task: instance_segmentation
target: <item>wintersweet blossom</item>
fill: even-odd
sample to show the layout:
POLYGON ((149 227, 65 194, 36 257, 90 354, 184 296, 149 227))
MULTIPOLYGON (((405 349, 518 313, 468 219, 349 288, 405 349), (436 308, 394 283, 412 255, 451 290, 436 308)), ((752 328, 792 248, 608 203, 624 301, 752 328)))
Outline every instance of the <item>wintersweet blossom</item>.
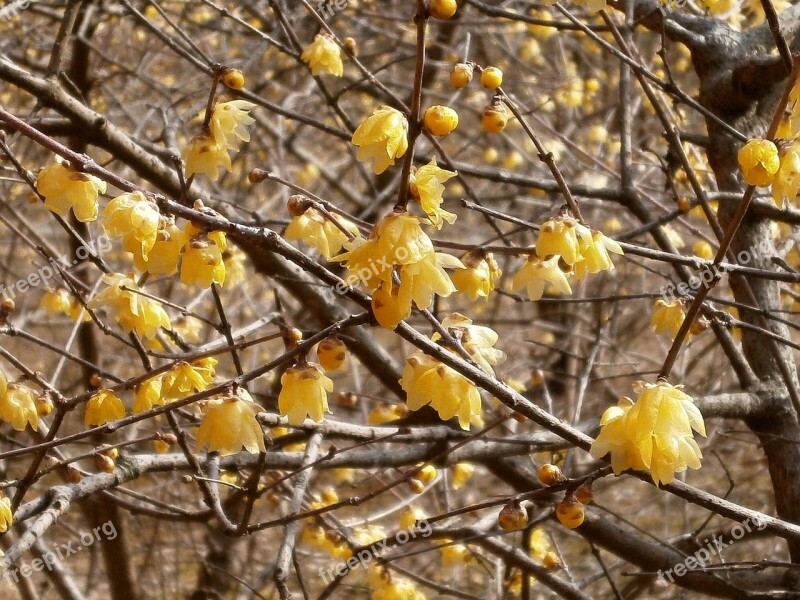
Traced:
POLYGON ((570 294, 572 290, 566 275, 559 265, 559 256, 555 255, 546 260, 542 260, 532 253, 521 268, 512 279, 511 286, 513 292, 525 288, 529 299, 533 301, 540 300, 545 290, 559 294, 570 294))
POLYGON ((408 147, 408 123, 406 117, 396 109, 386 106, 380 106, 358 126, 352 137, 352 143, 358 147, 357 156, 358 160, 363 162, 374 159, 373 171, 377 174, 383 173, 398 158, 404 155, 408 147))
POLYGON ((98 197, 100 193, 105 193, 107 189, 107 183, 96 177, 79 171, 61 162, 54 162, 39 173, 35 184, 38 191, 45 199, 45 206, 51 211, 61 216, 67 216, 71 207, 76 219, 82 222, 96 221, 98 214, 98 197))
POLYGON ((281 378, 281 389, 278 400, 280 414, 288 417, 290 425, 301 425, 307 416, 317 422, 321 422, 325 413, 329 411, 328 407, 327 394, 333 391, 333 383, 331 379, 324 375, 319 367, 312 362, 288 368, 281 378))
POLYGON ((313 76, 317 76, 321 73, 327 73, 340 78, 343 74, 343 65, 341 57, 341 49, 329 35, 323 33, 316 35, 312 43, 307 46, 301 54, 301 58, 309 67, 313 76))
POLYGON ((706 435, 703 417, 692 398, 682 391, 682 386, 673 386, 663 380, 653 384, 639 382, 633 387, 638 396, 635 402, 627 398, 621 399, 618 405, 607 409, 600 421, 601 430, 591 448, 591 455, 598 459, 610 453, 612 467, 617 475, 628 468, 649 471, 655 483, 672 483, 675 473, 684 471, 688 468, 700 469, 702 454, 692 434, 692 429, 702 436, 706 435))
POLYGON ((454 171, 449 171, 438 167, 435 157, 430 163, 421 167, 410 177, 410 188, 412 196, 418 200, 422 209, 436 228, 440 230, 445 220, 452 225, 458 216, 441 208, 445 188, 444 183, 458 174, 454 171))
POLYGON ((208 402, 205 408, 203 419, 196 433, 196 445, 198 449, 205 447, 210 451, 217 451, 223 456, 239 453, 243 449, 252 454, 266 451, 263 431, 256 418, 255 413, 261 410, 246 390, 240 388, 236 394, 221 398, 216 398, 208 402))

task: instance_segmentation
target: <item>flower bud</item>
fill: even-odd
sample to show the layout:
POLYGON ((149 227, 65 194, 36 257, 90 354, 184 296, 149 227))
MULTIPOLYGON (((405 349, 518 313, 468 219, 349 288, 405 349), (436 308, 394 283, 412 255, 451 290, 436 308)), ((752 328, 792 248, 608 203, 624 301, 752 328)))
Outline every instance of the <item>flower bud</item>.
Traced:
POLYGON ((459 89, 466 87, 471 81, 473 77, 474 69, 473 65, 469 63, 456 63, 454 66, 450 74, 450 83, 454 88, 459 89))
POLYGON ((570 529, 574 529, 581 525, 585 518, 585 513, 583 504, 578 501, 572 496, 567 496, 556 505, 556 515, 561 524, 570 529))
POLYGON ((486 88, 490 90, 494 90, 502 85, 503 77, 503 73, 501 69, 493 66, 489 66, 484 69, 481 74, 481 84, 486 88))
POLYGON ((498 515, 498 525, 504 530, 508 531, 520 529, 526 526, 528 522, 527 511, 516 502, 511 501, 505 505, 498 515))
POLYGON ((457 12, 457 4, 456 0, 430 0, 428 7, 428 13, 434 18, 442 20, 452 17, 457 12))
POLYGON ((498 133, 504 130, 509 119, 508 111, 501 100, 494 100, 484 108, 482 119, 482 124, 485 131, 492 133, 498 133))
POLYGON ((227 69, 222 77, 222 81, 227 87, 238 91, 244 87, 245 81, 243 73, 237 69, 227 69))
POLYGON ((559 467, 550 463, 544 464, 538 469, 538 477, 541 483, 547 486, 554 486, 564 482, 567 480, 559 467))

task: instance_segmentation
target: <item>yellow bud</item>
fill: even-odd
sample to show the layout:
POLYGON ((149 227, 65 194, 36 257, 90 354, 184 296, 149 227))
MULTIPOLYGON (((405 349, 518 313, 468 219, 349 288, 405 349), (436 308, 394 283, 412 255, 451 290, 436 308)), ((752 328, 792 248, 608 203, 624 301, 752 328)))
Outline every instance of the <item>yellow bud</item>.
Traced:
POLYGON ((508 502, 498 514, 498 524, 502 529, 507 531, 520 529, 526 526, 528 522, 527 511, 517 503, 508 502))
POLYGON ((156 439, 158 440, 154 440, 153 445, 154 451, 158 453, 167 453, 170 449, 170 444, 161 439, 156 439))
POLYGON ((425 484, 429 484, 436 478, 437 474, 436 468, 432 465, 427 464, 420 469, 417 473, 415 477, 425 484))
POLYGON ((493 133, 498 133, 505 129, 509 117, 508 112, 502 102, 498 101, 494 101, 486 106, 483 111, 482 120, 483 129, 488 132, 493 133))
POLYGON ((557 485, 566 481, 566 478, 558 466, 551 464, 543 464, 538 470, 538 478, 544 485, 549 486, 557 485))
POLYGON ((450 83, 454 88, 459 89, 466 87, 472 81, 474 69, 472 64, 466 63, 456 63, 454 66, 450 74, 450 83))
POLYGON ((420 480, 415 478, 411 478, 408 483, 410 490, 414 493, 419 494, 423 492, 425 488, 424 484, 420 480))
POLYGON ((222 82, 228 87, 235 90, 243 89, 245 82, 243 73, 237 69, 229 69, 222 75, 222 82))
POLYGON ((591 483, 584 483, 575 490, 575 498, 580 502, 585 505, 591 503, 593 499, 593 492, 591 483))
POLYGON ((481 76, 481 84, 486 88, 490 90, 494 90, 502 85, 503 77, 503 73, 501 69, 493 66, 489 66, 482 71, 481 76))
POLYGON ((75 468, 69 465, 66 468, 66 479, 69 483, 76 484, 80 482, 82 478, 81 473, 75 468))
POLYGON ((457 4, 456 0, 430 0, 428 7, 428 11, 431 16, 437 19, 447 19, 453 16, 457 9, 457 4))
POLYGON ((343 40, 343 44, 346 50, 353 56, 358 56, 358 45, 355 39, 351 37, 347 37, 343 40))
POLYGON ((562 566, 562 562, 556 553, 552 551, 548 551, 542 560, 542 564, 546 569, 550 571, 560 569, 562 566))
POLYGON ((317 354, 320 365, 327 371, 334 371, 340 368, 344 362, 346 357, 346 346, 339 338, 333 337, 329 337, 322 340, 317 347, 317 354))
POLYGON ((451 108, 445 106, 437 105, 429 108, 424 112, 423 123, 426 130, 435 136, 445 136, 452 132, 457 126, 459 121, 457 112, 451 108))
POLYGON ((352 408, 356 406, 358 402, 358 397, 355 393, 349 392, 340 392, 336 395, 335 399, 338 405, 349 408, 352 408))
POLYGON ((115 463, 113 459, 103 454, 95 454, 95 463, 98 469, 104 472, 109 473, 113 472, 115 468, 115 463))
POLYGON ((556 505, 556 515, 561 524, 570 529, 574 529, 581 525, 585 518, 584 506, 573 497, 566 497, 556 505))
POLYGON ((52 412, 53 408, 53 404, 51 400, 47 397, 38 397, 35 401, 37 412, 39 416, 47 416, 52 412))

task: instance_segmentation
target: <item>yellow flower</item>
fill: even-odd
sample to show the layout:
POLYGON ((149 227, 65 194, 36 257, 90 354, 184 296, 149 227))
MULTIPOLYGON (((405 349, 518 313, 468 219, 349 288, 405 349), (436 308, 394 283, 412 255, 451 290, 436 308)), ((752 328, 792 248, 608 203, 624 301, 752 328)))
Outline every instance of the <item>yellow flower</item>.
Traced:
POLYGON ((444 182, 456 176, 456 172, 438 168, 435 157, 430 163, 419 168, 412 176, 410 182, 411 193, 420 203, 422 209, 436 228, 441 229, 444 220, 453 225, 458 216, 441 208, 445 189, 444 182))
POLYGON ((171 326, 169 317, 160 303, 139 293, 140 288, 133 279, 122 274, 112 273, 103 276, 102 281, 108 286, 94 297, 87 305, 92 309, 103 308, 113 318, 117 321, 126 333, 134 332, 141 337, 147 339, 153 339, 161 327, 170 330, 171 326))
POLYGON ((58 162, 56 162, 42 170, 36 181, 36 188, 45 199, 45 205, 49 210, 66 217, 71 207, 77 220, 87 222, 96 220, 98 215, 98 194, 106 192, 107 184, 103 181, 94 176, 79 172, 58 162))
MULTIPOLYGON (((459 339, 462 346, 478 365, 490 374, 495 374, 492 367, 505 360, 506 356, 503 351, 493 348, 499 338, 498 333, 488 327, 473 324, 472 320, 459 313, 453 313, 442 320, 443 328, 459 339)), ((435 332, 431 339, 436 342, 441 336, 435 332)))
POLYGON ((184 147, 182 155, 186 165, 186 178, 190 177, 195 174, 204 174, 215 182, 219 176, 219 169, 223 168, 227 171, 232 171, 232 163, 226 147, 209 135, 202 134, 192 138, 188 145, 184 147))
POLYGON ((321 73, 327 73, 339 77, 343 76, 343 65, 341 57, 341 49, 329 35, 325 34, 317 34, 313 42, 305 48, 301 55, 301 59, 310 66, 313 77, 321 73))
POLYGON ((539 562, 543 561, 545 557, 552 549, 549 539, 544 529, 537 527, 530 532, 529 539, 530 555, 539 562))
POLYGON ((614 266, 609 255, 609 252, 621 255, 625 254, 620 245, 612 239, 607 237, 601 232, 594 231, 580 236, 579 241, 581 258, 574 265, 574 270, 576 277, 579 281, 583 279, 586 273, 596 273, 602 271, 609 271, 614 270, 614 266))
POLYGON ((655 311, 651 319, 651 323, 655 328, 655 333, 660 334, 669 331, 671 337, 674 341, 682 325, 685 318, 683 303, 677 299, 669 303, 659 298, 655 304, 655 311))
POLYGON ((203 391, 212 383, 215 375, 215 368, 218 362, 214 357, 207 357, 194 361, 190 364, 184 361, 179 362, 163 376, 162 391, 162 398, 170 400, 183 398, 195 393, 203 391))
POLYGON ((27 425, 30 425, 33 431, 38 431, 39 419, 36 403, 38 396, 35 391, 26 385, 12 383, 7 385, 7 389, 0 397, 0 419, 10 424, 17 431, 24 431, 27 425))
POLYGON ((512 279, 511 290, 515 291, 525 287, 530 300, 535 301, 541 299, 546 286, 553 292, 560 294, 570 294, 572 291, 565 273, 561 269, 558 264, 559 256, 554 256, 547 260, 542 260, 531 254, 523 266, 512 279))
POLYGON ((253 102, 242 100, 234 100, 226 102, 219 102, 214 106, 209 123, 211 137, 224 149, 238 150, 241 141, 246 142, 250 140, 250 135, 246 127, 256 121, 249 115, 249 111, 256 106, 253 102))
MULTIPOLYGON (((55 289, 47 289, 44 293, 39 304, 39 308, 45 311, 48 315, 53 316, 59 314, 63 314, 77 320, 81 312, 83 306, 71 295, 69 291, 63 288, 55 289)), ((87 314, 84 319, 88 321, 91 317, 87 314)))
POLYGON ((417 588, 415 583, 408 579, 395 574, 389 576, 381 566, 376 568, 371 568, 369 574, 369 583, 372 591, 371 600, 426 600, 426 596, 417 588))
POLYGON ((266 451, 263 436, 263 431, 256 418, 255 413, 261 410, 246 390, 240 388, 236 395, 212 400, 207 404, 204 416, 196 434, 196 448, 208 447, 209 451, 217 451, 223 456, 239 453, 243 448, 251 454, 266 451))
POLYGON ((393 330, 398 326, 400 322, 410 317, 412 306, 411 290, 410 286, 395 285, 390 281, 381 283, 378 288, 372 293, 371 306, 375 319, 380 325, 388 329, 393 330))
POLYGON ((479 415, 481 410, 481 400, 479 392, 472 382, 439 361, 420 352, 416 352, 406 359, 406 364, 400 383, 407 395, 407 402, 409 410, 418 410, 423 406, 430 404, 439 414, 440 418, 447 420, 457 416, 461 427, 468 430, 473 415, 479 415))
POLYGON ((772 182, 772 195, 775 202, 780 206, 784 200, 794 202, 800 190, 800 144, 794 144, 785 150, 784 154, 780 159, 780 166, 778 171, 772 182))
POLYGON ((124 405, 121 399, 111 390, 103 389, 94 394, 89 400, 86 407, 84 422, 87 427, 92 426, 101 426, 109 422, 115 421, 124 418, 126 413, 124 405))
POLYGON ((149 411, 155 406, 160 406, 166 404, 168 400, 165 396, 162 396, 163 376, 156 376, 141 383, 136 386, 134 392, 134 397, 133 414, 138 414, 149 411))
POLYGON ((317 422, 321 422, 325 412, 329 411, 328 407, 327 394, 333 391, 333 382, 326 376, 322 372, 317 365, 310 363, 306 365, 290 367, 281 377, 281 389, 278 400, 280 415, 288 416, 289 424, 294 425, 301 425, 307 416, 317 422))
MULTIPOLYGON (((321 213, 311 206, 301 214, 294 216, 284 232, 284 239, 289 240, 302 240, 318 250, 322 256, 329 260, 335 253, 340 251, 349 238, 344 232, 321 213)), ((359 231, 357 226, 349 220, 337 215, 336 219, 340 225, 350 232, 353 237, 359 236, 359 231)))
POLYGON ((771 184, 780 166, 780 160, 777 147, 772 141, 761 139, 754 139, 745 144, 739 152, 738 159, 741 171, 747 184, 757 186, 767 186, 771 184))
POLYGON ((571 217, 559 216, 544 223, 540 229, 536 244, 536 253, 542 260, 554 255, 559 255, 566 264, 571 266, 582 258, 578 236, 591 235, 590 231, 571 217))
POLYGON ((475 468, 473 464, 466 462, 461 462, 455 464, 452 468, 452 475, 451 484, 454 490, 459 490, 465 485, 474 474, 475 468))
POLYGON ((4 495, 0 498, 0 533, 4 533, 13 523, 13 517, 11 509, 11 502, 9 498, 4 495))
POLYGON ((183 247, 180 271, 180 281, 185 284, 195 284, 204 288, 210 287, 213 282, 221 286, 225 282, 226 270, 222 255, 225 246, 220 246, 214 237, 201 235, 188 240, 183 247))
POLYGON ((442 544, 438 548, 442 558, 442 564, 445 566, 450 566, 469 562, 470 558, 467 547, 463 544, 453 542, 446 538, 442 538, 442 544))
POLYGON ((715 254, 714 251, 709 243, 703 240, 700 240, 693 244, 692 248, 692 252, 697 256, 706 260, 710 260, 713 259, 715 254))
POLYGON ((146 257, 138 254, 134 253, 134 265, 138 270, 155 275, 172 275, 177 272, 181 251, 186 241, 186 236, 182 230, 175 225, 173 217, 162 219, 161 227, 157 232, 154 244, 146 257))
POLYGON ((399 419, 407 415, 407 406, 400 404, 388 404, 381 402, 368 413, 368 423, 371 425, 382 425, 399 419))
POLYGON ((151 201, 141 192, 136 191, 131 193, 123 194, 111 200, 106 206, 102 214, 102 224, 105 231, 110 237, 122 239, 122 245, 124 250, 133 254, 135 260, 147 262, 148 254, 153 248, 157 239, 161 216, 155 203, 151 201))
POLYGON ((0 399, 6 395, 8 388, 8 382, 7 377, 4 372, 0 369, 0 399))
POLYGON ((468 253, 461 258, 466 268, 456 270, 452 275, 452 281, 458 291, 466 294, 473 301, 482 298, 486 299, 495 288, 502 273, 492 254, 474 251, 468 253))
POLYGON ((352 143, 358 147, 357 158, 363 162, 374 159, 373 171, 377 174, 384 172, 390 165, 394 164, 394 160, 403 156, 408 148, 408 123, 406 117, 395 109, 385 106, 380 106, 358 126, 352 137, 352 143))
POLYGON ((591 456, 601 458, 610 452, 612 465, 616 475, 626 469, 649 470, 655 483, 672 483, 675 472, 682 472, 687 468, 700 469, 702 454, 693 436, 692 430, 706 436, 702 414, 694 404, 693 399, 682 391, 682 386, 673 386, 662 380, 655 384, 637 383, 633 389, 639 395, 635 403, 626 398, 620 400, 619 406, 608 408, 600 421, 601 431, 591 448, 591 456))

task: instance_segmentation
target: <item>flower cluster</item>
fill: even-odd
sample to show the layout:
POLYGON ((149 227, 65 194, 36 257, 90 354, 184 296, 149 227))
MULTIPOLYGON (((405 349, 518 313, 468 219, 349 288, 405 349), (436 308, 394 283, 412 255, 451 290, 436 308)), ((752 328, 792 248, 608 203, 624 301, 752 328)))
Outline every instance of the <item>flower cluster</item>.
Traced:
POLYGON ((345 262, 352 281, 360 281, 371 291, 373 313, 380 324, 390 329, 396 328, 400 321, 411 315, 412 300, 420 309, 427 309, 432 305, 435 294, 446 297, 456 290, 442 266, 464 267, 455 257, 436 253, 430 239, 420 226, 420 218, 405 212, 395 212, 385 217, 376 225, 368 239, 357 238, 345 244, 348 251, 331 259, 345 262))
POLYGON ((549 220, 542 225, 535 246, 535 252, 530 255, 526 262, 513 278, 511 287, 513 291, 525 288, 530 300, 539 300, 546 290, 560 294, 570 294, 572 290, 567 276, 573 274, 581 281, 588 272, 592 274, 615 269, 609 253, 622 255, 623 251, 619 244, 599 231, 593 231, 565 213, 553 219, 549 220))
POLYGON ((600 421, 601 430, 591 448, 591 455, 598 459, 610 453, 612 466, 616 475, 627 469, 649 471, 655 483, 667 484, 673 481, 675 472, 683 472, 687 468, 700 469, 702 454, 692 434, 692 429, 705 437, 705 427, 702 415, 691 397, 682 391, 682 386, 672 386, 663 380, 653 384, 640 382, 633 388, 638 395, 635 402, 627 398, 622 398, 617 405, 606 410, 600 421))
POLYGON ((88 304, 89 308, 94 309, 102 308, 119 324, 126 333, 135 332, 138 336, 150 340, 155 338, 160 328, 171 330, 171 323, 169 317, 161 303, 141 293, 141 289, 131 277, 118 273, 103 275, 102 280, 107 287, 95 296, 88 304))
POLYGON ((334 217, 339 226, 315 208, 309 205, 297 196, 292 196, 289 200, 289 211, 293 218, 284 232, 284 239, 289 240, 302 240, 312 246, 323 256, 328 259, 341 250, 344 244, 350 239, 360 235, 359 229, 352 221, 338 215, 334 217))

